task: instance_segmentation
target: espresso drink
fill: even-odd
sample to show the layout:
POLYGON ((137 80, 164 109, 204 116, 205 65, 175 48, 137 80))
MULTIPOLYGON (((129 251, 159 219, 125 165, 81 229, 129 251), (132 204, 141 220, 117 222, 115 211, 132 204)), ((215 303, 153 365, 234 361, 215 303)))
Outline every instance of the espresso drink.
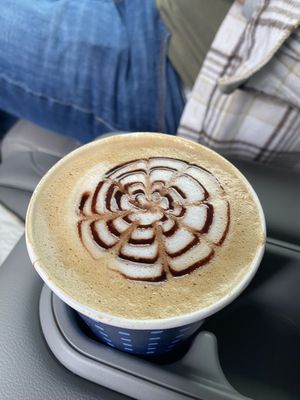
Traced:
POLYGON ((230 221, 230 207, 224 191, 217 179, 208 171, 200 167, 181 160, 169 157, 150 157, 143 159, 137 159, 115 167, 103 176, 95 171, 92 173, 101 177, 100 181, 82 194, 79 203, 79 213, 78 232, 82 244, 93 258, 101 257, 104 251, 110 251, 116 257, 111 267, 129 279, 143 280, 152 282, 166 280, 170 276, 182 276, 209 262, 214 255, 214 248, 222 244, 226 236, 230 221))
POLYGON ((80 148, 63 159, 43 179, 30 204, 27 220, 27 240, 34 249, 39 267, 61 290, 79 302, 93 309, 124 318, 137 319, 156 319, 173 317, 199 310, 220 300, 230 293, 249 271, 250 266, 258 250, 264 243, 264 232, 257 204, 251 189, 240 173, 227 161, 207 148, 183 139, 154 133, 124 135, 103 139, 80 148))

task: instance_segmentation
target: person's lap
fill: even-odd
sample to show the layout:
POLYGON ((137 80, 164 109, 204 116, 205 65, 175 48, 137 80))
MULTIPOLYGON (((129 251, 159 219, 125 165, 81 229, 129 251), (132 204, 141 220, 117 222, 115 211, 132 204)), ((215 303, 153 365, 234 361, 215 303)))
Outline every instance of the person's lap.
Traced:
POLYGON ((155 8, 154 1, 126 0, 38 0, 2 0, 0 23, 0 109, 17 116, 86 142, 103 133, 115 130, 135 131, 140 130, 175 132, 184 105, 178 78, 166 57, 168 33, 155 8))

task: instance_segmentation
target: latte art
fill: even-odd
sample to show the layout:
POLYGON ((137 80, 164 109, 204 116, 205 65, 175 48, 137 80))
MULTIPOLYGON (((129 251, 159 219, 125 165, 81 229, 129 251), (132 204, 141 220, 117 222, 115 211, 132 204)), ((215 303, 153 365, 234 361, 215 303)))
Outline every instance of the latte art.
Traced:
POLYGON ((228 231, 230 219, 230 207, 224 191, 218 180, 208 170, 181 160, 164 157, 152 157, 154 158, 134 160, 118 166, 108 171, 92 190, 86 191, 80 197, 78 211, 79 216, 78 227, 79 236, 83 245, 93 258, 100 258, 103 252, 110 251, 115 257, 113 268, 129 279, 148 281, 159 281, 171 276, 179 276, 189 273, 210 261, 214 255, 216 247, 222 245, 228 231))
POLYGON ((265 226, 260 204, 250 185, 240 172, 224 158, 204 146, 172 135, 139 132, 128 134, 116 135, 98 140, 81 147, 60 160, 42 179, 31 199, 26 218, 26 240, 30 256, 36 270, 56 294, 78 311, 100 322, 131 329, 171 329, 184 321, 188 323, 203 318, 233 299, 240 290, 245 287, 255 272, 264 247, 265 239, 265 226))

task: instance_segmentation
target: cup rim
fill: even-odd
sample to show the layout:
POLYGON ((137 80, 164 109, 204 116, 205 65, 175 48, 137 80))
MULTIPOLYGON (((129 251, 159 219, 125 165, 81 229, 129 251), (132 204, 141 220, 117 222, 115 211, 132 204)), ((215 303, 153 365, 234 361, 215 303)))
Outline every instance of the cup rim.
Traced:
MULTIPOLYGON (((27 210, 25 235, 27 250, 32 263, 38 273, 44 282, 58 297, 72 308, 84 315, 96 321, 113 326, 126 329, 146 330, 161 329, 168 329, 187 325, 204 319, 220 310, 237 298, 248 285, 254 276, 259 266, 265 250, 266 232, 266 223, 264 213, 258 197, 252 186, 242 173, 230 162, 218 153, 215 153, 225 161, 231 164, 237 173, 240 179, 242 179, 249 189, 256 204, 258 209, 264 241, 258 248, 256 253, 249 267, 248 271, 239 282, 232 290, 215 303, 194 312, 172 317, 160 319, 129 319, 94 310, 90 307, 81 303, 74 299, 52 281, 40 264, 29 239, 28 228, 28 219, 33 199, 36 195, 44 177, 37 186, 31 199, 27 210)), ((57 164, 55 164, 46 174, 47 176, 57 164)), ((73 153, 73 151, 63 158, 64 159, 73 153)), ((209 151, 215 152, 209 148, 209 151)), ((182 140, 187 141, 187 139, 182 140)))

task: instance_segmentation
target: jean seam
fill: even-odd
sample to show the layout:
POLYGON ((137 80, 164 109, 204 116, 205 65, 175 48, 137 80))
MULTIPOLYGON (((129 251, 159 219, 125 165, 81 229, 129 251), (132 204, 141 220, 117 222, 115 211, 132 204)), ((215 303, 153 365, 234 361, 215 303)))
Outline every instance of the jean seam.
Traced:
POLYGON ((9 84, 15 86, 28 94, 57 104, 62 106, 69 107, 75 110, 83 113, 87 115, 92 115, 96 122, 102 123, 104 125, 108 128, 112 130, 121 130, 121 127, 114 126, 109 123, 102 118, 98 116, 92 111, 79 106, 75 104, 64 101, 38 92, 33 91, 24 84, 20 82, 0 74, 0 79, 9 84))
POLYGON ((160 84, 159 103, 160 103, 159 110, 159 121, 160 131, 164 132, 166 127, 165 118, 165 113, 166 91, 166 79, 165 79, 167 63, 166 58, 167 48, 170 34, 168 32, 162 42, 162 44, 160 53, 159 72, 159 80, 160 84))

